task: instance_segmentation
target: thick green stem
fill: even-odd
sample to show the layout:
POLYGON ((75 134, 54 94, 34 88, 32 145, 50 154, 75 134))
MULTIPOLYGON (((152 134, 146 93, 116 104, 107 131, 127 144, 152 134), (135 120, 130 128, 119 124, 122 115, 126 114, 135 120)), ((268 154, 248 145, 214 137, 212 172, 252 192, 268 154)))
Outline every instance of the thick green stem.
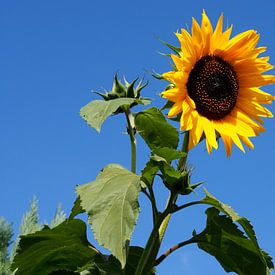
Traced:
MULTIPOLYGON (((178 195, 171 192, 167 206, 163 213, 158 217, 145 248, 136 270, 135 275, 144 275, 149 273, 153 267, 162 241, 168 225, 171 217, 172 210, 176 202, 178 195)), ((182 151, 187 154, 179 160, 178 169, 179 171, 183 171, 185 168, 188 152, 189 132, 186 132, 184 138, 182 146, 182 151)))
POLYGON ((129 109, 126 109, 125 112, 127 123, 127 131, 130 137, 131 147, 131 171, 134 173, 136 173, 136 143, 135 130, 134 119, 132 114, 129 109))
POLYGON ((163 224, 166 224, 166 219, 173 205, 175 200, 176 194, 171 193, 170 196, 167 206, 163 213, 161 213, 158 217, 150 236, 145 248, 141 257, 135 273, 135 275, 145 275, 149 274, 154 265, 156 257, 158 253, 161 242, 162 241, 160 229, 163 227, 163 224))

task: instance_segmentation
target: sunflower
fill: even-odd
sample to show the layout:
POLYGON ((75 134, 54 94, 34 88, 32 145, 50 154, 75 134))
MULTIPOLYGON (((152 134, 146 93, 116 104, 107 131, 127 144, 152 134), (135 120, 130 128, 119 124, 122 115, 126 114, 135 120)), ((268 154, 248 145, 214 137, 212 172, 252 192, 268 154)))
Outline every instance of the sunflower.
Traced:
POLYGON ((218 148, 218 139, 222 138, 228 157, 231 153, 233 143, 244 152, 243 143, 250 148, 255 148, 249 138, 256 136, 261 132, 265 131, 261 117, 273 117, 272 113, 261 104, 271 104, 275 97, 261 90, 262 86, 275 83, 275 76, 263 73, 274 68, 269 63, 269 57, 258 57, 261 53, 265 52, 266 47, 256 47, 260 36, 255 30, 248 30, 230 38, 232 25, 223 32, 223 15, 220 16, 215 29, 213 30, 211 22, 203 10, 201 27, 193 17, 191 34, 183 28, 176 35, 180 43, 180 48, 172 47, 176 54, 170 55, 174 63, 174 70, 161 75, 171 83, 168 90, 162 92, 162 97, 173 103, 168 115, 169 118, 177 116, 180 122, 180 130, 189 131, 189 150, 205 138, 208 153, 218 148))

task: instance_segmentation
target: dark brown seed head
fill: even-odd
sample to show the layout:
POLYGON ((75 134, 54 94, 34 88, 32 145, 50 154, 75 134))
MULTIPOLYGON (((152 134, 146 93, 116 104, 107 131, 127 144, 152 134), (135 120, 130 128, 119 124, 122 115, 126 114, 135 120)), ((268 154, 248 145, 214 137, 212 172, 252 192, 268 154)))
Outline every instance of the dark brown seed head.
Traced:
POLYGON ((236 103, 239 87, 237 76, 232 66, 221 58, 213 55, 207 55, 197 61, 189 76, 187 84, 187 89, 189 96, 195 101, 197 112, 209 119, 218 120, 223 118, 231 112, 236 103))

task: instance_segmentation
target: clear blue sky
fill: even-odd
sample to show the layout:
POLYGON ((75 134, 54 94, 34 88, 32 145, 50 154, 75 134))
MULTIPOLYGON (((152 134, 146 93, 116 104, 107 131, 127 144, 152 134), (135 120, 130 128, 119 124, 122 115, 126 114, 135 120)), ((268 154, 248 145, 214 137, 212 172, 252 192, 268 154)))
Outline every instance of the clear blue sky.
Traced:
MULTIPOLYGON (((0 142, 0 180, 1 188, 0 215, 13 222, 17 229, 23 213, 27 208, 34 193, 39 199, 41 221, 50 220, 60 201, 68 214, 75 197, 74 186, 93 180, 101 168, 110 163, 119 163, 129 168, 129 147, 128 138, 124 133, 126 124, 122 117, 113 117, 104 125, 100 136, 79 117, 79 109, 96 97, 90 92, 110 88, 114 72, 124 75, 130 80, 140 75, 151 82, 144 92, 144 96, 154 98, 154 104, 160 107, 163 102, 158 96, 165 84, 151 78, 145 71, 154 69, 159 72, 170 70, 169 60, 157 52, 170 52, 159 42, 158 38, 171 43, 177 43, 173 33, 181 27, 191 26, 192 15, 199 20, 203 7, 215 24, 220 13, 224 12, 226 22, 233 25, 233 34, 253 28, 261 33, 260 45, 267 45, 271 63, 275 63, 274 1, 197 1, 145 1, 109 1, 89 0, 6 1, 0 0, 0 123, 1 127, 0 142)), ((255 149, 244 154, 235 149, 231 158, 226 158, 223 146, 209 156, 202 144, 190 152, 190 160, 194 167, 194 180, 205 180, 205 187, 222 201, 228 203, 240 214, 250 219, 255 227, 261 246, 275 257, 274 217, 275 195, 274 177, 275 133, 275 119, 265 120, 267 132, 254 139, 255 149)), ((225 273, 214 259, 193 246, 188 246, 171 255, 158 269, 158 274, 218 275, 225 273)), ((189 237, 194 228, 199 231, 205 225, 204 207, 195 207, 182 214, 178 214, 172 219, 161 251, 189 237)), ((150 208, 145 199, 141 196, 142 211, 137 229, 134 234, 133 244, 144 245, 146 232, 150 229, 150 208)), ((138 145, 139 154, 138 161, 140 170, 148 155, 148 151, 140 139, 138 145)), ((160 184, 158 192, 161 199, 165 199, 165 193, 160 184)), ((275 85, 264 88, 275 95, 275 85)), ((198 191, 191 199, 202 198, 202 191, 198 191)), ((274 105, 270 109, 275 112, 274 105)))

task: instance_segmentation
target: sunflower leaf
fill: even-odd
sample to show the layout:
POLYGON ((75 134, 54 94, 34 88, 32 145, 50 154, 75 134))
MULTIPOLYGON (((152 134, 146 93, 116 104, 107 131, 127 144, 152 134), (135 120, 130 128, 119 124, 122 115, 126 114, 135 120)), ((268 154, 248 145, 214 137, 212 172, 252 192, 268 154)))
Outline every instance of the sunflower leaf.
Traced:
POLYGON ((157 173, 159 169, 159 164, 154 161, 150 159, 147 163, 145 167, 142 171, 142 174, 141 179, 147 186, 151 186, 153 184, 154 178, 157 173))
POLYGON ((113 114, 121 107, 125 105, 128 106, 132 105, 133 103, 146 105, 150 103, 151 102, 147 99, 123 98, 115 98, 117 99, 107 100, 109 101, 101 100, 95 100, 82 107, 80 111, 80 114, 83 119, 86 120, 89 125, 93 128, 100 132, 102 124, 107 118, 113 114))
POLYGON ((172 161, 186 156, 186 153, 181 151, 176 150, 172 148, 166 147, 160 147, 158 148, 154 148, 152 152, 153 156, 158 156, 164 159, 169 163, 172 161))
POLYGON ((39 275, 46 275, 56 271, 56 274, 63 274, 57 271, 75 272, 80 266, 86 265, 85 264, 90 261, 94 261, 99 258, 101 258, 100 254, 93 248, 91 246, 86 237, 86 225, 83 221, 75 219, 76 220, 67 220, 56 227, 52 229, 46 226, 40 231, 27 235, 21 236, 19 246, 20 247, 14 259, 12 266, 13 270, 17 269, 16 274, 21 275, 30 275, 34 274, 39 275))
POLYGON ((81 202, 79 197, 77 197, 77 199, 75 201, 69 217, 69 219, 75 219, 73 218, 79 214, 84 213, 85 211, 81 206, 81 202))
POLYGON ((132 233, 135 226, 139 211, 138 197, 141 187, 140 177, 118 165, 107 165, 93 182, 77 187, 77 193, 81 200, 81 205, 88 214, 89 218, 88 222, 89 222, 93 230, 95 238, 98 240, 99 244, 110 250, 114 256, 118 259, 123 267, 125 266, 127 255, 128 244, 132 233))
POLYGON ((206 209, 207 219, 207 225, 204 231, 198 235, 194 234, 193 240, 197 243, 199 248, 212 255, 218 260, 226 272, 235 272, 240 275, 269 274, 270 268, 273 268, 271 258, 265 253, 263 253, 264 258, 268 265, 265 265, 258 253, 258 249, 254 245, 253 241, 245 236, 243 232, 239 230, 237 226, 230 217, 224 215, 220 215, 220 211, 214 207, 206 209))
MULTIPOLYGON (((262 267, 268 270, 275 267, 273 266, 272 259, 263 251, 262 251, 257 241, 256 235, 254 230, 252 226, 249 221, 245 218, 244 217, 240 217, 230 206, 222 203, 211 194, 205 189, 206 197, 202 200, 201 201, 202 203, 210 205, 227 215, 232 221, 238 223, 243 229, 247 236, 250 243, 253 247, 254 251, 258 256, 261 262, 262 267)), ((262 273, 265 274, 269 274, 267 273, 262 273)))
POLYGON ((146 110, 141 112, 140 112, 135 115, 135 124, 138 131, 141 136, 150 148, 154 149, 158 147, 166 147, 176 149, 178 145, 179 140, 178 131, 171 125, 167 122, 163 114, 156 108, 150 108, 146 110))

